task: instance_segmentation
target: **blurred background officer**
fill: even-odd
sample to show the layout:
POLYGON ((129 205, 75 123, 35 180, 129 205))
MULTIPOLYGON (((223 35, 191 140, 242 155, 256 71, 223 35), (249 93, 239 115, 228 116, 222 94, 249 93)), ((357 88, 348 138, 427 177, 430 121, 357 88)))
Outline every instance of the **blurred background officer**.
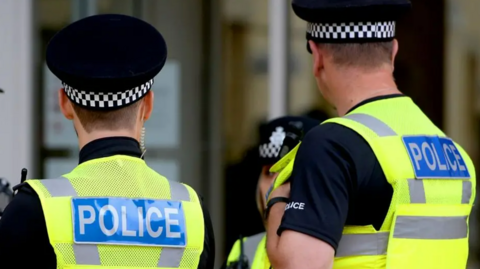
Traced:
POLYGON ((274 269, 299 268, 382 268, 437 269, 466 268, 468 252, 468 222, 475 194, 475 170, 470 158, 461 147, 445 136, 416 105, 413 101, 398 90, 393 77, 394 62, 399 43, 394 39, 395 21, 410 8, 409 0, 317 0, 293 0, 293 9, 297 16, 308 22, 307 35, 308 47, 313 59, 313 72, 320 90, 327 101, 335 107, 340 117, 329 120, 309 133, 300 144, 270 170, 279 173, 268 201, 267 248, 269 258, 274 269))
MULTIPOLYGON (((270 144, 270 137, 274 131, 268 121, 262 121, 256 129, 255 135, 251 135, 252 141, 252 146, 247 149, 243 157, 240 161, 229 164, 225 174, 225 178, 226 182, 225 186, 226 198, 225 212, 226 232, 226 245, 225 252, 229 253, 232 248, 234 243, 239 239, 239 235, 246 236, 254 235, 265 231, 264 221, 263 217, 258 212, 258 206, 256 202, 256 192, 258 184, 258 177, 262 172, 263 169, 274 164, 277 159, 259 156, 259 144, 270 144), (243 221, 246 219, 250 220, 247 222, 243 221)), ((330 117, 323 109, 312 108, 301 115, 322 122, 330 117)), ((267 175, 269 173, 267 168, 267 175)))
POLYGON ((5 211, 0 226, 0 253, 14 263, 16 268, 137 268, 144 267, 167 268, 212 268, 214 257, 214 239, 209 215, 195 191, 186 185, 170 181, 148 167, 142 159, 144 150, 142 126, 152 113, 154 96, 151 90, 154 78, 164 66, 167 56, 166 44, 162 36, 154 27, 139 19, 122 15, 97 15, 80 20, 63 29, 51 40, 46 53, 48 67, 63 83, 63 87, 58 93, 60 108, 66 118, 72 120, 77 133, 80 150, 79 164, 74 170, 58 179, 27 180, 5 211))
MULTIPOLYGON (((290 125, 293 124, 299 128, 306 132, 319 125, 321 121, 305 117, 285 116, 271 121, 260 127, 260 142, 256 151, 261 168, 260 174, 256 180, 255 202, 261 219, 263 219, 264 211, 266 206, 265 195, 272 184, 276 174, 269 171, 272 165, 278 160, 278 156, 287 131, 290 125)), ((262 232, 251 236, 242 238, 242 243, 238 239, 231 250, 226 263, 222 268, 238 268, 239 262, 243 262, 244 265, 248 264, 247 268, 256 268, 261 269, 270 267, 265 247, 266 238, 266 233, 262 232), (242 254, 245 259, 241 259, 242 254)), ((246 223, 251 222, 244 219, 241 223, 246 223)), ((243 194, 245 198, 247 194, 243 194)))

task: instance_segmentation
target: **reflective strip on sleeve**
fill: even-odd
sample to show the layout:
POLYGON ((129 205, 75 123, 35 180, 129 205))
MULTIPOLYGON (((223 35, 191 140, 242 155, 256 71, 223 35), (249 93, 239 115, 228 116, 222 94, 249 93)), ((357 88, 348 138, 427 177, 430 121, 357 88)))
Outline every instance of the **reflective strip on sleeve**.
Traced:
POLYGON ((415 239, 428 239, 433 240, 437 239, 441 240, 452 239, 459 239, 466 238, 468 233, 467 216, 443 217, 397 216, 393 236, 394 238, 415 239))
POLYGON ((343 234, 338 246, 335 256, 338 257, 356 256, 363 255, 383 255, 387 252, 389 233, 387 232, 378 232, 380 233, 364 234, 343 234))
POLYGON ((98 247, 97 245, 91 245, 73 244, 73 249, 75 257, 76 264, 81 265, 101 265, 101 264, 98 247))
POLYGON ((190 195, 188 190, 186 186, 180 183, 172 181, 169 181, 171 197, 172 200, 183 201, 190 201, 190 195))
POLYGON ((47 190, 52 197, 66 197, 70 196, 74 197, 78 196, 78 195, 75 189, 69 180, 63 177, 56 179, 47 179, 39 180, 39 181, 47 190))
POLYGON ((157 267, 162 268, 179 268, 185 249, 183 248, 172 248, 164 247, 161 252, 157 267))
POLYGON ((261 241, 265 235, 265 231, 264 233, 260 233, 247 238, 243 244, 244 248, 244 254, 248 260, 249 266, 250 269, 253 264, 253 263, 258 246, 261 241))
POLYGON ((344 118, 352 120, 361 124, 367 127, 377 134, 380 137, 395 136, 397 135, 395 131, 389 126, 382 121, 373 116, 366 114, 360 113, 356 113, 354 114, 350 114, 343 117, 344 118))

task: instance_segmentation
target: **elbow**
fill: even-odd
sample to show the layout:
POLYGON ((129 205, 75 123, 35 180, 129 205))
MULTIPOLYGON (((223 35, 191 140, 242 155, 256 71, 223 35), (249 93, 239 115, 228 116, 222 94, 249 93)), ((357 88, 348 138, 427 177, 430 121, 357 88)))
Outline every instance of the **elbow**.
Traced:
POLYGON ((268 257, 271 264, 272 268, 280 268, 285 264, 284 262, 285 257, 286 259, 286 255, 282 255, 280 248, 279 249, 278 245, 270 244, 267 243, 267 247, 266 248, 268 257))
POLYGON ((270 263, 273 269, 274 268, 283 268, 283 264, 284 266, 285 264, 282 260, 277 257, 279 256, 270 256, 270 253, 268 256, 270 263))

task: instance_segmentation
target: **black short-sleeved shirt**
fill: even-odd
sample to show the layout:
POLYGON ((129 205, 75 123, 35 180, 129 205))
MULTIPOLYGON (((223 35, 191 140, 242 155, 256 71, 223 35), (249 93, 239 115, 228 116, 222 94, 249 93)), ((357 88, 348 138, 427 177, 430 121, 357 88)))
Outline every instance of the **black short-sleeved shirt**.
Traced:
MULTIPOLYGON (((291 183, 290 206, 287 206, 278 234, 285 230, 293 230, 319 239, 329 244, 335 249, 337 248, 345 225, 372 225, 379 230, 387 214, 393 194, 393 188, 388 182, 374 153, 366 141, 357 133, 351 129, 342 125, 334 123, 326 123, 311 130, 305 137, 297 153, 291 177, 291 183)), ((352 110, 366 103, 377 101, 382 99, 399 97, 404 95, 397 94, 378 97, 367 100, 355 106, 352 110)))
MULTIPOLYGON (((18 193, 7 207, 0 221, 0 268, 23 268, 56 269, 56 256, 48 238, 45 220, 41 204, 37 195, 29 185, 25 185, 20 188, 18 193)), ((138 142, 134 139, 123 137, 115 137, 96 140, 88 144, 80 150, 79 162, 82 163, 93 159, 106 157, 121 154, 136 157, 140 157, 141 153, 138 142)), ((210 269, 214 267, 215 247, 213 229, 209 213, 206 208, 202 205, 205 223, 205 232, 204 249, 201 255, 200 262, 198 268, 205 269, 210 269)))

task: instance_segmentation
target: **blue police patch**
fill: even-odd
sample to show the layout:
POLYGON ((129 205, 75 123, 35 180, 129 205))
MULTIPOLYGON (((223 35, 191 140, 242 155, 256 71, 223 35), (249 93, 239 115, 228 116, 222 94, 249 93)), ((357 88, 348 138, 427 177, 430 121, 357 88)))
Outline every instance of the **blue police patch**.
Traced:
POLYGON ((72 198, 72 205, 73 231, 74 242, 81 244, 103 244, 126 245, 162 246, 175 247, 182 247, 186 246, 187 239, 185 218, 182 203, 178 201, 114 198, 72 198))
POLYGON ((416 178, 421 179, 469 179, 470 175, 466 164, 454 143, 450 138, 434 136, 404 136, 402 139, 405 147, 410 157, 416 178))

